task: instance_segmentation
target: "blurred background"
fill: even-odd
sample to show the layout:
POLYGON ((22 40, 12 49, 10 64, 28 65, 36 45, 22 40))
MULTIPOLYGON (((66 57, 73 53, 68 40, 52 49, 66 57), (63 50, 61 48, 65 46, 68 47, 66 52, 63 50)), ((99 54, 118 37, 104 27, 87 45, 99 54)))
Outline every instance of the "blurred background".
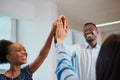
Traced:
MULTIPOLYGON (((66 44, 74 44, 78 43, 81 44, 85 42, 85 40, 82 32, 82 28, 84 24, 88 22, 92 22, 96 24, 99 30, 98 42, 101 44, 110 34, 116 33, 120 33, 120 0, 0 0, 0 39, 7 39, 11 40, 15 42, 18 42, 24 45, 28 53, 28 61, 26 65, 33 61, 37 56, 39 52, 44 44, 51 29, 53 21, 58 17, 61 15, 65 15, 68 20, 69 32, 68 36, 66 40, 66 44)), ((54 42, 53 44, 49 54, 45 61, 42 65, 33 76, 33 80, 56 80, 55 72, 56 64, 55 53, 54 46, 54 42)), ((2 64, 4 65, 0 65, 0 73, 2 73, 8 69, 9 69, 9 64, 2 64)))

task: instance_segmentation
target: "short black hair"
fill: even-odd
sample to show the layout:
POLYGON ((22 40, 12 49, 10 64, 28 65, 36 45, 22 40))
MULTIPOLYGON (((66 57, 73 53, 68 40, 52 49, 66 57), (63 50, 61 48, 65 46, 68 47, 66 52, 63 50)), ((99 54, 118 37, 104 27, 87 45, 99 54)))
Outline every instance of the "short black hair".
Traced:
POLYGON ((120 34, 113 34, 109 36, 103 43, 100 50, 97 61, 96 66, 96 80, 119 80, 120 78, 120 61, 119 63, 120 59, 120 34))
POLYGON ((1 40, 0 41, 0 64, 6 63, 10 62, 6 59, 6 55, 8 54, 8 46, 9 46, 14 43, 8 40, 3 39, 1 40))
POLYGON ((89 23, 85 23, 84 26, 85 27, 88 25, 92 25, 96 27, 97 29, 96 24, 95 24, 91 22, 87 22, 89 23))

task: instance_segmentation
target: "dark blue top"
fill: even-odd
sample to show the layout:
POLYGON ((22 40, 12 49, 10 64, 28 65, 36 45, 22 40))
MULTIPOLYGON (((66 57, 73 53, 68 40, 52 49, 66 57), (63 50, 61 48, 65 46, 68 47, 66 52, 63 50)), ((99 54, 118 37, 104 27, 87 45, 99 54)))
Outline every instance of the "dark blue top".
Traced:
POLYGON ((21 73, 18 77, 14 78, 13 79, 8 77, 3 74, 0 74, 0 80, 33 80, 32 77, 32 75, 30 73, 29 66, 27 66, 21 69, 21 73))

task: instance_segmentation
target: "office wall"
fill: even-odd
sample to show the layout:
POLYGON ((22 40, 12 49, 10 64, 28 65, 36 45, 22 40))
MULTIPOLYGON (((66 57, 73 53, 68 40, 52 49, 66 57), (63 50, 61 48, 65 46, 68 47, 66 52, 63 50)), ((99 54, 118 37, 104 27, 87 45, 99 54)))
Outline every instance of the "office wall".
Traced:
POLYGON ((101 32, 101 44, 109 35, 113 34, 117 34, 115 33, 120 34, 120 28, 119 24, 120 26, 119 22, 118 24, 107 25, 105 26, 99 27, 99 29, 101 32))
POLYGON ((35 9, 34 5, 24 2, 20 0, 0 0, 0 15, 3 15, 16 18, 22 18, 33 19, 35 16, 35 9))
POLYGON ((115 29, 117 30, 113 30, 103 31, 102 34, 102 42, 109 36, 112 34, 120 34, 120 29, 115 29))

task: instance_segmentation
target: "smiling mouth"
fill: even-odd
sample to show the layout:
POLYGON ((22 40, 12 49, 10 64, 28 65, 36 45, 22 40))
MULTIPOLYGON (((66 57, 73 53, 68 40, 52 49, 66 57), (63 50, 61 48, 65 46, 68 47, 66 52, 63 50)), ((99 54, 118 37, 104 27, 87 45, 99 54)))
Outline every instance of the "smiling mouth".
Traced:
POLYGON ((20 57, 24 60, 26 60, 28 58, 25 56, 20 57))
POLYGON ((92 35, 91 32, 90 34, 86 34, 86 38, 89 39, 91 39, 92 35))

